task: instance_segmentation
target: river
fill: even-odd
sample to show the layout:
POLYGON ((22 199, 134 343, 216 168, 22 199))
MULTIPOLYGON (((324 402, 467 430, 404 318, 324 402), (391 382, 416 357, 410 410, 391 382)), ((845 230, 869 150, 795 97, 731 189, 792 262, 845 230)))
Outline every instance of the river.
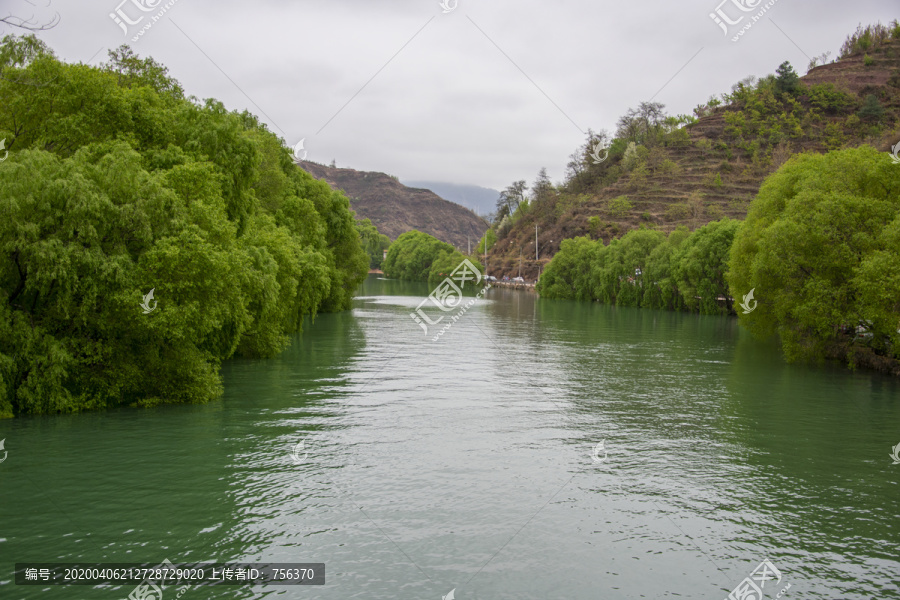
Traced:
POLYGON ((885 376, 836 368, 785 364, 775 342, 755 340, 730 319, 540 299, 528 292, 491 289, 435 342, 409 316, 429 290, 425 284, 383 280, 373 275, 366 281, 352 312, 319 315, 280 357, 269 360, 232 360, 223 365, 225 396, 220 402, 0 421, 7 457, 0 465, 0 598, 125 599, 135 586, 102 587, 24 586, 11 582, 15 562, 325 562, 326 586, 188 587, 180 598, 390 599, 439 600, 454 590, 456 600, 725 598, 767 558, 781 578, 763 581, 765 598, 822 599, 900 598, 900 469, 888 455, 900 439, 900 384, 885 376))

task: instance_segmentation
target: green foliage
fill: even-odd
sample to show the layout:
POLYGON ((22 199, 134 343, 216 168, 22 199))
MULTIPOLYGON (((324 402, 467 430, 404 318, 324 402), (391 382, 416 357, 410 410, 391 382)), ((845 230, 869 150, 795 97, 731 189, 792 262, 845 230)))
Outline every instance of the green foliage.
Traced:
POLYGON ((863 27, 859 25, 855 33, 848 36, 843 45, 839 56, 839 60, 858 54, 877 50, 892 38, 896 39, 900 38, 900 24, 896 19, 888 25, 890 26, 885 26, 880 23, 863 27))
POLYGON ((105 71, 115 74, 119 87, 135 88, 145 86, 150 88, 160 94, 180 99, 184 97, 183 89, 179 83, 168 75, 168 68, 158 63, 151 57, 140 59, 127 45, 123 45, 118 48, 108 52, 110 60, 101 68, 105 71))
POLYGON ((497 210, 497 219, 502 219, 515 213, 526 200, 527 183, 523 180, 513 182, 513 183, 501 192, 496 204, 497 210))
POLYGON ((691 235, 686 227, 680 226, 669 234, 664 241, 653 248, 644 263, 642 279, 643 289, 642 307, 669 310, 684 310, 686 306, 673 275, 674 264, 673 257, 681 245, 691 235))
POLYGON ((509 215, 505 215, 499 222, 496 226, 496 235, 498 240, 502 240, 507 236, 513 225, 512 220, 509 215))
POLYGON ((669 159, 664 159, 660 164, 658 169, 661 174, 668 175, 676 175, 681 174, 682 170, 681 166, 677 163, 669 159))
POLYGON ((689 218, 691 214, 691 209, 687 202, 680 202, 678 203, 672 203, 667 206, 665 213, 665 219, 668 221, 677 221, 689 218))
POLYGON ((872 66, 876 63, 875 62, 874 58, 865 53, 864 58, 864 66, 868 66, 866 67, 872 66))
POLYGON ((641 190, 647 187, 650 174, 650 171, 646 163, 640 162, 634 167, 629 175, 629 182, 632 187, 637 190, 641 190))
POLYGON ((659 144, 672 126, 667 120, 663 104, 656 102, 642 102, 637 109, 629 109, 617 122, 616 138, 645 147, 651 147, 659 144))
MULTIPOLYGON (((432 285, 436 285, 452 274, 463 262, 467 257, 458 251, 454 250, 452 252, 444 251, 440 253, 432 264, 428 274, 428 282, 432 285)), ((457 284, 466 283, 460 287, 466 292, 476 286, 474 278, 468 279, 465 283, 455 279, 457 284)), ((468 259, 479 272, 483 273, 484 269, 480 261, 473 258, 468 259)))
POLYGON ((744 325, 759 336, 779 334, 788 360, 824 358, 826 344, 834 339, 841 325, 855 326, 863 320, 872 320, 875 339, 894 338, 895 356, 900 348, 896 332, 900 315, 898 277, 898 229, 900 225, 900 172, 885 153, 866 146, 826 153, 796 155, 765 181, 732 248, 728 279, 735 298, 754 289, 759 308, 747 315, 739 315, 744 325))
POLYGON ((857 113, 858 118, 865 122, 880 122, 884 117, 885 113, 884 109, 876 96, 872 94, 868 94, 866 97, 860 109, 857 113))
POLYGON ((723 210, 719 204, 710 204, 705 209, 707 217, 717 220, 723 217, 723 210))
POLYGON ((739 105, 739 109, 725 113, 725 134, 754 161, 759 162, 768 160, 765 150, 793 138, 799 138, 805 134, 801 125, 801 118, 805 113, 803 106, 795 96, 800 89, 799 83, 795 86, 791 83, 796 75, 788 63, 782 66, 780 79, 771 76, 761 80, 755 89, 742 88, 739 105))
POLYGON ((689 309, 711 314, 727 312, 731 303, 718 303, 717 297, 728 294, 725 273, 732 238, 741 223, 725 219, 700 229, 692 235, 682 226, 668 235, 649 228, 634 229, 620 239, 613 239, 608 246, 585 237, 562 241, 560 251, 546 267, 536 289, 543 297, 599 301, 622 306, 636 306, 675 310, 689 309))
POLYGON ((299 332, 304 318, 323 310, 348 307, 350 295, 365 275, 366 261, 346 198, 295 167, 281 141, 249 114, 228 112, 214 100, 201 105, 183 98, 181 88, 153 59, 138 59, 125 47, 111 53, 112 63, 102 68, 61 63, 34 38, 6 38, 0 46, 0 95, 0 136, 6 137, 11 153, 0 169, 0 287, 0 416, 69 412, 127 404, 149 405, 165 402, 205 402, 222 393, 219 365, 233 355, 269 357, 284 349, 291 333, 299 332), (157 306, 150 314, 143 314, 139 304, 152 288, 157 306))
POLYGON ((413 280, 428 281, 433 263, 444 253, 451 254, 457 251, 451 245, 441 241, 425 233, 413 230, 400 235, 391 245, 382 266, 383 273, 389 277, 406 280, 413 280))
POLYGON ((543 212, 543 216, 549 217, 554 222, 560 217, 564 215, 589 199, 589 195, 583 194, 561 193, 555 195, 555 204, 552 212, 543 212))
POLYGON ((723 181, 721 177, 721 174, 717 172, 715 173, 710 172, 705 176, 704 181, 704 185, 708 187, 717 188, 723 187, 723 181))
POLYGON ((615 139, 611 141, 605 132, 596 133, 588 129, 587 139, 570 157, 566 171, 566 182, 560 191, 566 191, 572 194, 581 194, 599 185, 605 185, 618 178, 619 168, 616 164, 621 158, 627 144, 621 140, 615 139), (598 163, 596 157, 606 158, 598 163))
POLYGON ((622 158, 622 166, 627 170, 631 170, 642 164, 646 159, 650 151, 646 146, 639 145, 632 141, 628 143, 622 158))
POLYGON ((854 104, 854 97, 840 90, 830 83, 810 85, 807 92, 809 101, 813 107, 821 110, 828 114, 838 114, 844 111, 854 104))
POLYGON ((791 95, 798 92, 801 84, 799 76, 794 70, 789 61, 784 61, 776 70, 776 77, 775 81, 776 91, 781 95, 786 94, 791 95))
POLYGON ((611 199, 607 202, 607 211, 613 218, 622 218, 628 215, 633 208, 632 202, 628 201, 627 196, 618 196, 618 197, 611 199))
POLYGON ((640 306, 643 293, 643 276, 636 275, 636 269, 643 269, 652 250, 665 240, 665 234, 652 229, 642 228, 630 231, 621 238, 612 240, 604 250, 598 253, 591 265, 591 277, 593 285, 593 297, 605 303, 627 306, 640 306))
POLYGON ((891 75, 888 80, 887 84, 891 87, 896 88, 900 88, 900 70, 895 70, 891 75))
POLYGON ((590 273, 590 268, 594 255, 603 250, 604 246, 595 242, 586 236, 562 240, 559 251, 544 270, 538 282, 536 289, 540 294, 549 298, 588 300, 592 299, 592 287, 590 273))
POLYGON ((726 218, 719 221, 713 221, 693 232, 680 246, 672 258, 674 283, 681 293, 686 306, 703 314, 724 314, 730 310, 729 289, 725 278, 729 253, 735 234, 740 226, 740 222, 726 218), (719 302, 719 297, 724 297, 727 301, 719 302))
POLYGON ((381 266, 384 258, 384 250, 388 249, 392 242, 389 237, 380 233, 375 225, 371 223, 370 219, 366 218, 356 223, 363 249, 369 257, 369 268, 378 270, 381 266))
POLYGON ((476 253, 478 256, 482 256, 492 248, 496 243, 498 238, 492 227, 485 231, 485 232, 478 244, 476 248, 476 253))

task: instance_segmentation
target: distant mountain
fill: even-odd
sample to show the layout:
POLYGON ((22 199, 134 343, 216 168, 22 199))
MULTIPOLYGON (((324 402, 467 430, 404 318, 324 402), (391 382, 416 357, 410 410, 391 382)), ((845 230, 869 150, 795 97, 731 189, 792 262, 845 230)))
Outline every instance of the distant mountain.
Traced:
POLYGON ((442 198, 430 190, 407 187, 391 176, 380 172, 366 172, 343 168, 334 168, 303 160, 299 165, 316 178, 325 181, 334 188, 342 190, 350 199, 351 206, 360 219, 369 218, 379 231, 394 240, 401 234, 414 229, 431 235, 466 252, 469 241, 474 248, 489 225, 471 210, 442 198))
POLYGON ((494 211, 500 192, 496 190, 472 185, 466 185, 442 182, 422 181, 403 181, 404 185, 411 187, 428 189, 446 199, 471 209, 481 215, 486 215, 494 211))

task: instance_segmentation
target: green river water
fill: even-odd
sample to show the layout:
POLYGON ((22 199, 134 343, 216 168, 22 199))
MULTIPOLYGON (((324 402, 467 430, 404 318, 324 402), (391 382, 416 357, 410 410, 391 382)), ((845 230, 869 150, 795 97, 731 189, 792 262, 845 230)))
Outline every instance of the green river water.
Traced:
MULTIPOLYGON (((135 586, 22 586, 12 582, 15 562, 325 562, 325 586, 186 587, 181 598, 387 599, 438 600, 454 589, 455 600, 723 599, 767 558, 782 577, 764 582, 764 599, 900 599, 900 467, 888 456, 900 439, 900 384, 887 377, 835 368, 784 364, 777 343, 755 340, 731 319, 538 299, 533 293, 491 289, 435 342, 409 316, 430 290, 426 285, 368 277, 351 313, 319 315, 280 357, 269 360, 232 360, 224 365, 225 398, 209 405, 183 405, 1 421, 7 457, 0 465, 0 599, 125 599, 135 586)), ((175 588, 166 588, 163 600, 175 600, 175 588)))

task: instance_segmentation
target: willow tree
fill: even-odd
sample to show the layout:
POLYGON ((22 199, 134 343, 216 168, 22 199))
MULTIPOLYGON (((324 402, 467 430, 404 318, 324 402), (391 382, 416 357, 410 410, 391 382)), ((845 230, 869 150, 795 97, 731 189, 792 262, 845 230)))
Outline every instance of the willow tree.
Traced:
POLYGON ((281 351, 309 314, 347 308, 368 264, 347 198, 293 165, 288 149, 252 115, 227 111, 220 102, 184 99, 161 65, 120 50, 112 53, 113 65, 101 68, 62 63, 36 38, 6 38, 0 45, 0 135, 9 150, 0 169, 0 285, 0 416, 73 411, 118 405, 208 401, 222 393, 219 364, 233 355, 272 356, 281 351))
POLYGON ((739 314, 742 323, 759 336, 780 335, 787 359, 824 358, 827 343, 835 339, 842 326, 871 325, 875 340, 893 340, 893 354, 900 352, 900 336, 896 332, 900 318, 900 188, 900 169, 887 154, 865 146, 824 154, 797 154, 764 182, 732 247, 728 280, 735 299, 753 290, 758 306, 748 314, 739 314))

